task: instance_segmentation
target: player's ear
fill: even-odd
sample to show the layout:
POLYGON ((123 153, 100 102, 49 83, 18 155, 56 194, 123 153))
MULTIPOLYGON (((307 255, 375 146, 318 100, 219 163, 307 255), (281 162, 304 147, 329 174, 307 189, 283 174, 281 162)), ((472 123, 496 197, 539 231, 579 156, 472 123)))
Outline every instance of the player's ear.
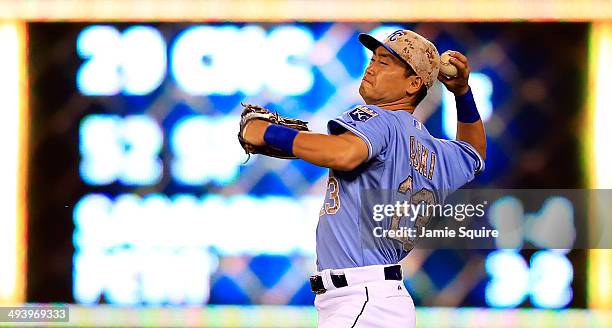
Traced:
POLYGON ((419 92, 423 84, 422 78, 416 75, 412 75, 408 77, 408 82, 406 88, 406 94, 409 95, 413 95, 419 92))

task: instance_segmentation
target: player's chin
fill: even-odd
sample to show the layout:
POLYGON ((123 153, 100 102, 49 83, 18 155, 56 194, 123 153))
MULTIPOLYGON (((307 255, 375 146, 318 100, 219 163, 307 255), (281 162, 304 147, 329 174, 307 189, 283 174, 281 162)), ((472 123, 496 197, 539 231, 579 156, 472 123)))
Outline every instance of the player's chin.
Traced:
POLYGON ((363 81, 362 81, 360 86, 359 89, 359 93, 363 99, 367 102, 367 99, 371 98, 371 86, 369 85, 365 85, 368 83, 363 81))

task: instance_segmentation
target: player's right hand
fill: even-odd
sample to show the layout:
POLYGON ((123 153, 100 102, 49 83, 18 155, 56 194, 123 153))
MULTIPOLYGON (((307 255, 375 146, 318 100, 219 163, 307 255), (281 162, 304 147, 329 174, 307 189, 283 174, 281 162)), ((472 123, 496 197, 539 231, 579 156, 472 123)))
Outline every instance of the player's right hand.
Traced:
POLYGON ((469 89, 468 81, 470 72, 470 69, 467 57, 459 52, 455 51, 450 51, 450 63, 454 65, 457 69, 458 73, 456 77, 448 77, 444 75, 440 72, 438 75, 438 80, 444 84, 448 90, 458 96, 465 94, 469 89))

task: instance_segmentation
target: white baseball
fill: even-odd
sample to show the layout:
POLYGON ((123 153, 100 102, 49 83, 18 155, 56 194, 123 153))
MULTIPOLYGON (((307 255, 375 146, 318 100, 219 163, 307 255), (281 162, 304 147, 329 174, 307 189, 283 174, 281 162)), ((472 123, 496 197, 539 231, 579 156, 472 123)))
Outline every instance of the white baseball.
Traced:
POLYGON ((458 73, 457 67, 453 65, 450 61, 451 56, 450 54, 450 50, 445 52, 440 56, 440 72, 446 76, 449 77, 455 77, 459 74, 458 73))

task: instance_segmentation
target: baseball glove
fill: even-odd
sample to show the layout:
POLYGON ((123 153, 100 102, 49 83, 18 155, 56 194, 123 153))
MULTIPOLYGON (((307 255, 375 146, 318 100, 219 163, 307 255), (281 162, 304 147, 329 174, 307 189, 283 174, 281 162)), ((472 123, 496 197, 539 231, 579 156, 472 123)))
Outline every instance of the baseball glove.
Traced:
POLYGON ((260 106, 249 104, 241 104, 244 108, 241 115, 240 128, 238 135, 238 139, 242 147, 249 156, 250 159, 250 154, 260 154, 272 157, 284 159, 293 159, 298 158, 294 155, 268 145, 262 146, 256 146, 249 143, 243 138, 244 129, 248 122, 254 119, 260 119, 271 123, 280 125, 300 131, 309 131, 308 122, 297 119, 280 116, 278 113, 272 113, 267 109, 260 106))

